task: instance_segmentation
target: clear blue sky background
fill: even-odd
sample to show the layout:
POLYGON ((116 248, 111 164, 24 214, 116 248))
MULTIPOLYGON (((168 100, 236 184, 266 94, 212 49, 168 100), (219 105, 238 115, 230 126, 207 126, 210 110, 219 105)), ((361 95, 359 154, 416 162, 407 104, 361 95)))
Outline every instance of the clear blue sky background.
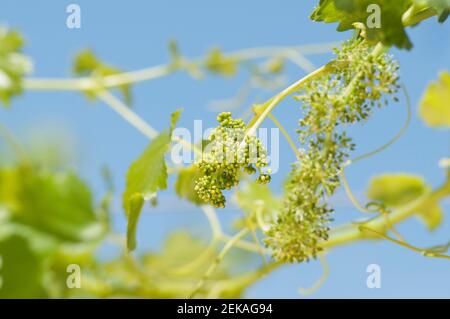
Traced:
MULTIPOLYGON (((352 34, 335 32, 335 25, 315 23, 307 19, 316 1, 266 1, 261 0, 231 1, 76 1, 82 8, 82 29, 70 30, 65 26, 67 1, 44 1, 0 0, 0 22, 20 29, 28 40, 26 53, 33 57, 35 64, 34 77, 69 77, 72 57, 80 48, 91 47, 104 60, 128 71, 166 62, 168 58, 166 45, 169 38, 177 39, 184 55, 197 57, 212 46, 217 45, 227 51, 250 47, 306 44, 347 39, 352 34)), ((146 145, 147 140, 102 103, 87 103, 81 94, 66 92, 30 92, 15 100, 10 110, 0 109, 0 120, 19 135, 27 136, 33 127, 40 129, 54 125, 69 131, 77 142, 79 158, 77 168, 100 197, 103 190, 99 169, 106 162, 113 172, 119 195, 123 188, 125 171, 146 145)), ((365 298, 394 297, 450 297, 450 263, 445 260, 424 258, 415 253, 386 242, 369 242, 336 248, 329 255, 330 275, 323 287, 310 297, 365 298), (366 285, 366 266, 372 263, 380 264, 382 272, 382 288, 369 290, 366 285)), ((234 79, 210 78, 199 82, 182 73, 158 80, 134 86, 134 109, 158 130, 167 126, 169 112, 181 106, 186 108, 179 126, 192 128, 194 119, 204 119, 209 126, 213 126, 215 114, 206 109, 209 101, 233 96, 246 79, 243 74, 234 79)), ((348 177, 357 194, 362 194, 370 177, 385 172, 412 172, 423 175, 434 186, 443 181, 443 174, 437 165, 439 159, 450 154, 449 132, 427 129, 415 114, 411 126, 401 140, 388 150, 349 169, 348 177)), ((414 45, 411 52, 392 50, 401 65, 401 76, 412 97, 414 112, 427 82, 437 78, 438 71, 450 68, 450 23, 439 25, 434 19, 408 31, 414 45)), ((202 213, 178 199, 169 191, 161 196, 159 208, 145 210, 139 229, 139 244, 142 249, 159 247, 163 237, 176 227, 188 227, 199 234, 206 225, 202 213)), ((283 267, 248 290, 248 297, 299 298, 298 287, 311 285, 321 274, 320 264, 316 261, 306 264, 283 267)), ((399 103, 377 112, 367 126, 352 129, 358 144, 357 154, 368 151, 388 140, 401 126, 405 118, 404 99, 399 103)), ((419 221, 410 220, 398 228, 413 243, 424 247, 447 242, 450 238, 450 221, 447 217, 443 226, 430 235, 419 221)), ((298 116, 297 104, 288 98, 276 111, 277 116, 285 121, 288 128, 294 130, 298 116)), ((340 192, 336 197, 336 221, 344 221, 359 216, 340 192)), ((277 193, 293 159, 287 146, 282 142, 282 168, 275 178, 273 186, 277 193)), ((115 216, 117 229, 123 232, 125 225, 118 201, 115 216)), ((329 59, 331 54, 311 57, 317 65, 329 59)), ((221 212, 224 219, 236 216, 236 210, 231 208, 221 212)), ((297 67, 289 70, 291 80, 303 74, 297 67)), ((103 254, 107 257, 113 253, 105 250, 103 254)), ((444 208, 449 211, 448 201, 444 208)))

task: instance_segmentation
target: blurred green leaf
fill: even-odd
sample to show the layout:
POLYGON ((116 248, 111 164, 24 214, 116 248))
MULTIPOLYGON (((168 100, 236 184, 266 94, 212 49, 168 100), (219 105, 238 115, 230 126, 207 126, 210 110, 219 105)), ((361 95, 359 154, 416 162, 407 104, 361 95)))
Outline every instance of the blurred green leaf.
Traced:
POLYGON ((47 295, 43 286, 43 269, 41 261, 30 246, 28 240, 18 235, 12 235, 5 238, 0 238, 0 298, 45 298, 47 295))
POLYGON ((219 74, 225 76, 232 76, 236 74, 237 70, 237 61, 233 58, 225 56, 221 50, 216 48, 211 50, 208 55, 206 59, 206 66, 208 70, 214 73, 219 74))
POLYGON ((438 81, 429 84, 420 103, 419 112, 422 119, 428 126, 450 128, 450 73, 446 71, 441 73, 438 81))
MULTIPOLYGON (((89 49, 85 49, 77 54, 75 57, 73 68, 73 72, 77 75, 84 76, 91 76, 100 80, 100 82, 102 77, 123 73, 120 69, 104 63, 97 58, 93 51, 89 49)), ((129 107, 132 103, 131 87, 129 84, 124 84, 118 87, 123 97, 125 102, 129 107)), ((85 92, 87 97, 93 100, 96 96, 96 90, 89 90, 85 92)))
POLYGON ((279 57, 275 57, 267 61, 266 67, 269 72, 275 74, 277 74, 282 73, 285 67, 285 62, 283 58, 279 57))
POLYGON ((74 173, 52 173, 36 171, 28 167, 19 166, 14 169, 5 169, 0 171, 0 203, 9 209, 11 222, 28 226, 36 230, 54 238, 59 241, 74 243, 98 239, 102 234, 104 225, 100 223, 93 207, 92 196, 87 186, 74 173))
POLYGON ((439 226, 442 223, 443 219, 444 213, 441 207, 437 204, 434 204, 421 211, 417 215, 421 221, 426 225, 429 230, 433 230, 439 226))
POLYGON ((18 196, 20 204, 14 219, 53 235, 62 241, 77 242, 93 240, 97 238, 101 235, 103 229, 93 208, 92 196, 87 186, 77 177, 73 174, 69 173, 68 174, 46 175, 45 174, 34 176, 23 176, 26 180, 18 196))
MULTIPOLYGON (((404 174, 386 174, 371 179, 368 190, 368 197, 373 200, 379 201, 388 207, 395 208, 407 204, 423 195, 431 190, 431 187, 419 176, 404 174)), ((443 214, 442 210, 437 203, 433 203, 417 212, 417 216, 427 225, 428 229, 432 230, 441 224, 443 218, 443 214)))
POLYGON ((135 238, 137 225, 144 202, 151 200, 155 197, 158 191, 167 188, 167 166, 165 160, 165 153, 168 151, 171 140, 172 131, 182 111, 178 110, 171 115, 170 129, 162 132, 154 139, 150 143, 138 159, 132 163, 127 173, 126 180, 126 188, 123 197, 123 205, 128 218, 127 237, 127 246, 130 251, 136 249, 136 240, 135 238))
POLYGON ((421 177, 413 175, 403 174, 388 174, 374 177, 370 182, 368 190, 368 197, 371 199, 381 201, 387 206, 400 206, 405 204, 412 200, 421 196, 429 189, 427 184, 421 177))
POLYGON ((195 204, 198 205, 204 204, 204 202, 199 198, 197 193, 194 188, 195 186, 195 181, 200 177, 201 173, 200 171, 195 169, 191 167, 179 169, 178 177, 175 183, 175 190, 177 194, 181 197, 186 199, 195 204))
POLYGON ((21 94, 22 90, 22 81, 23 77, 31 72, 33 68, 31 60, 26 56, 20 53, 24 43, 22 36, 16 31, 5 28, 0 26, 0 100, 5 106, 9 105, 11 97, 21 94))

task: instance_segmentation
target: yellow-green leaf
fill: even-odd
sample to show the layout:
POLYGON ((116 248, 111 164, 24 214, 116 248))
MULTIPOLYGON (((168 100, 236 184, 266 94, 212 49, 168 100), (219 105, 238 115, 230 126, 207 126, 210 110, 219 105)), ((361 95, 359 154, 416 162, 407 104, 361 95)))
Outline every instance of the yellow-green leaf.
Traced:
POLYGON ((429 230, 433 230, 439 226, 442 222, 444 214, 440 206, 436 204, 430 206, 426 208, 428 209, 419 212, 417 216, 418 216, 421 221, 426 225, 429 230))
POLYGON ((177 179, 175 183, 175 190, 177 194, 181 197, 186 199, 197 205, 200 205, 204 203, 198 196, 198 195, 194 188, 195 182, 200 176, 201 172, 191 167, 187 168, 184 168, 179 171, 177 179))
POLYGON ((0 298, 43 298, 48 297, 43 285, 43 266, 39 256, 34 253, 28 241, 24 238, 18 235, 12 235, 5 238, 0 238, 0 298))
POLYGON ((450 128, 450 73, 446 71, 441 73, 438 81, 429 84, 420 103, 419 113, 424 122, 429 126, 434 127, 441 127, 450 128))
MULTIPOLYGON (((96 56, 93 51, 89 49, 84 50, 79 52, 75 57, 73 68, 73 72, 77 75, 91 76, 100 80, 104 77, 121 73, 122 71, 115 67, 102 62, 96 56)), ((128 84, 124 84, 118 87, 120 92, 123 96, 124 100, 127 105, 131 105, 132 101, 131 86, 128 84)), ((87 97, 93 99, 96 95, 96 90, 86 90, 85 93, 87 97)))
POLYGON ((236 74, 237 70, 237 63, 236 59, 229 57, 225 56, 222 51, 216 48, 210 51, 206 60, 206 66, 208 70, 214 73, 219 74, 225 76, 232 76, 236 74))
POLYGON ((387 206, 399 206, 405 204, 414 199, 417 198, 426 192, 429 188, 425 181, 421 177, 407 174, 387 174, 385 175, 377 176, 370 181, 368 192, 368 197, 371 199, 383 202, 387 206))
POLYGON ((123 197, 123 205, 128 218, 127 239, 127 246, 129 250, 134 250, 136 246, 135 238, 137 225, 144 202, 154 199, 158 191, 167 188, 167 168, 165 160, 165 153, 168 151, 171 140, 172 131, 180 115, 181 109, 172 114, 171 118, 170 129, 162 132, 150 143, 138 159, 132 163, 127 173, 126 180, 126 188, 123 197))
MULTIPOLYGON (((408 204, 431 190, 431 188, 420 176, 405 174, 386 174, 371 179, 368 190, 368 197, 373 200, 380 201, 389 208, 394 208, 408 204)), ((435 229, 442 221, 443 213, 437 202, 429 205, 416 212, 417 215, 425 224, 431 230, 435 229)))
POLYGON ((104 232, 104 226, 94 210, 91 192, 85 183, 72 173, 61 172, 53 173, 25 167, 19 166, 13 169, 0 170, 0 205, 5 207, 10 213, 10 221, 19 225, 23 225, 52 238, 58 242, 73 243, 78 243, 98 240, 104 232))
POLYGON ((31 59, 21 53, 22 48, 24 44, 24 41, 21 35, 17 32, 0 26, 0 101, 6 106, 8 106, 12 97, 19 95, 22 91, 22 80, 25 75, 31 73, 33 66, 31 59))
POLYGON ((130 213, 128 214, 127 235, 127 246, 129 250, 134 250, 136 247, 136 234, 137 226, 142 208, 144 204, 144 197, 139 193, 135 193, 137 194, 132 195, 129 201, 129 209, 130 213))

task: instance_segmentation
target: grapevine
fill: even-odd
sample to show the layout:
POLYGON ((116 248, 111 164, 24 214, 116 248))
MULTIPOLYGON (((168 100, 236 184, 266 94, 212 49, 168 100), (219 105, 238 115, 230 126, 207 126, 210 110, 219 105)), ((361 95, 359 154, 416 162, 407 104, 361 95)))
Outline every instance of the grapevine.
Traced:
MULTIPOLYGON (((403 173, 376 176, 369 182, 367 204, 356 198, 345 175, 347 167, 379 154, 399 139, 407 129, 411 119, 411 107, 406 87, 401 84, 399 64, 389 50, 393 47, 410 50, 414 47, 406 29, 434 17, 444 23, 450 11, 448 2, 402 0, 388 6, 385 0, 367 1, 320 0, 310 17, 314 22, 338 23, 338 31, 353 30, 354 36, 340 44, 335 43, 299 46, 251 48, 229 52, 214 47, 198 58, 187 58, 174 40, 169 42, 167 63, 129 72, 105 62, 91 48, 80 51, 73 60, 73 78, 32 78, 33 63, 23 50, 25 41, 17 30, 0 27, 0 102, 13 113, 16 98, 27 91, 72 91, 80 93, 88 100, 103 103, 149 140, 148 145, 127 170, 121 202, 127 226, 122 234, 113 230, 111 216, 116 191, 110 172, 104 168, 105 192, 100 199, 92 194, 86 182, 71 169, 57 161, 44 161, 23 143, 4 123, 0 123, 0 138, 16 157, 12 164, 0 164, 0 255, 23 256, 23 264, 34 264, 35 272, 14 274, 14 278, 25 278, 31 288, 22 293, 16 290, 11 278, 6 278, 6 289, 0 289, 0 297, 68 297, 229 298, 243 297, 248 287, 284 265, 320 259, 324 267, 324 276, 310 289, 300 289, 305 292, 316 290, 324 281, 329 268, 324 256, 336 246, 363 240, 382 239, 426 257, 448 259, 449 244, 422 247, 408 242, 396 228, 397 224, 413 217, 420 218, 431 232, 441 224, 444 214, 440 202, 450 196, 450 169, 448 157, 439 161, 446 175, 441 186, 432 187, 421 176, 403 173), (167 120, 167 129, 158 131, 133 109, 133 85, 184 72, 194 79, 207 79, 212 76, 230 78, 245 71, 248 79, 236 98, 216 103, 217 114, 215 127, 205 140, 191 141, 175 134, 178 122, 190 108, 176 109, 167 120), (172 186, 172 178, 176 194, 202 211, 210 226, 211 238, 205 242, 184 231, 178 231, 168 237, 160 252, 132 252, 141 245, 139 222, 147 202, 157 206, 159 194, 172 186), (398 134, 381 147, 362 155, 352 157, 360 149, 350 131, 352 125, 364 126, 378 109, 398 107, 402 91, 407 101, 407 121, 398 134), (279 197, 271 189, 275 173, 271 172, 269 148, 256 133, 268 118, 280 130, 295 157, 285 178, 283 192, 279 197), (361 219, 339 226, 332 224, 337 213, 330 200, 343 187, 349 200, 358 211, 365 213, 361 219), (87 269, 81 290, 69 290, 61 278, 65 265, 80 263, 87 269), (283 100, 296 105, 297 126, 294 137, 284 125, 283 118, 275 117, 274 110, 282 107, 283 100), (382 27, 373 29, 365 25, 367 15, 366 6, 374 2, 381 7, 381 13, 391 18, 382 27), (247 271, 236 272, 235 251, 262 258, 260 264, 247 271), (110 261, 99 260, 95 251, 106 241, 117 246, 120 256, 110 261), (184 167, 167 155, 181 146, 193 153, 195 159, 184 167), (253 90, 270 91, 273 96, 263 102, 259 100, 249 106, 242 116, 237 115, 242 105, 246 105, 253 90), (289 85, 281 82, 289 63, 307 73, 289 85), (244 213, 227 227, 222 220, 221 209, 232 206, 244 213), (307 55, 328 53, 333 48, 334 57, 316 69, 307 55), (247 122, 245 114, 252 116, 247 122)), ((426 88, 418 113, 427 126, 447 129, 450 125, 448 98, 450 94, 450 74, 445 71, 426 88)))

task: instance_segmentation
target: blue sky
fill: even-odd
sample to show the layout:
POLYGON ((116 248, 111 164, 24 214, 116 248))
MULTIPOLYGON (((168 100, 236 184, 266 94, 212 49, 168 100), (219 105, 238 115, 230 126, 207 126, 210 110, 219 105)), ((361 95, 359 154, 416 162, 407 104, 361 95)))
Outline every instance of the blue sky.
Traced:
MULTIPOLYGON (((287 46, 344 40, 351 33, 337 33, 334 25, 315 23, 307 19, 315 1, 198 1, 51 1, 1 0, 0 22, 19 29, 27 38, 26 52, 35 60, 35 77, 69 77, 72 58, 78 50, 88 47, 94 49, 100 58, 125 70, 134 70, 168 61, 167 45, 168 39, 176 39, 184 55, 191 57, 200 56, 213 46, 219 46, 225 51, 264 46, 287 46), (75 30, 66 28, 66 6, 74 2, 81 6, 82 28, 75 30)), ((82 95, 71 92, 28 92, 14 101, 10 110, 0 109, 0 120, 18 134, 24 136, 50 126, 63 127, 76 140, 78 161, 75 166, 100 196, 103 189, 99 171, 102 164, 108 164, 114 174, 114 180, 119 193, 123 189, 125 173, 130 162, 135 159, 147 144, 147 140, 103 104, 87 102, 82 95)), ((357 297, 450 297, 450 265, 447 260, 429 259, 386 242, 369 242, 336 248, 329 254, 330 276, 321 289, 310 297, 357 297), (369 290, 366 285, 366 266, 372 263, 380 264, 382 272, 382 288, 369 290)), ((158 130, 167 127, 169 113, 181 106, 185 108, 180 125, 191 129, 194 119, 203 119, 208 126, 213 126, 215 114, 206 108, 209 101, 233 96, 246 79, 244 73, 233 79, 210 77, 202 81, 195 81, 185 74, 178 74, 137 85, 133 88, 135 110, 158 130)), ((348 178, 356 193, 362 194, 370 177, 385 172, 410 172, 422 175, 434 186, 443 181, 443 174, 437 165, 439 159, 450 154, 450 140, 448 131, 431 130, 423 125, 414 111, 412 123, 403 138, 385 152, 351 167, 348 171, 348 178)), ((410 93, 415 111, 426 84, 437 77, 439 71, 450 68, 450 24, 439 25, 434 19, 408 31, 414 45, 411 51, 391 50, 401 65, 402 80, 410 93)), ((206 225, 201 212, 176 199, 170 190, 161 196, 159 209, 145 211, 139 229, 139 242, 142 248, 157 248, 163 237, 175 227, 188 227, 197 232, 206 225)), ((321 274, 319 262, 305 264, 283 267, 250 289, 247 297, 303 297, 297 293, 298 287, 311 285, 321 274)), ((369 124, 350 129, 358 145, 356 153, 361 154, 382 144, 395 134, 404 121, 404 98, 401 102, 376 112, 369 124)), ((447 217, 443 226, 430 235, 416 219, 404 223, 399 228, 411 242, 424 247, 447 242, 450 238, 450 222, 447 217)), ((291 131, 296 128, 298 109, 294 101, 288 98, 275 112, 291 131)), ((279 193, 282 181, 293 159, 285 142, 281 147, 282 168, 274 179, 274 191, 279 193)), ((339 193, 336 199, 337 205, 336 220, 343 221, 359 215, 339 193)), ((124 223, 118 202, 116 216, 118 230, 124 231, 124 223)), ((328 60, 331 54, 310 57, 317 66, 328 60)), ((305 73, 293 66, 289 71, 291 81, 305 73)), ((236 211, 232 207, 220 213, 225 220, 235 215, 236 211)), ((444 208, 449 211, 448 201, 444 208)))

